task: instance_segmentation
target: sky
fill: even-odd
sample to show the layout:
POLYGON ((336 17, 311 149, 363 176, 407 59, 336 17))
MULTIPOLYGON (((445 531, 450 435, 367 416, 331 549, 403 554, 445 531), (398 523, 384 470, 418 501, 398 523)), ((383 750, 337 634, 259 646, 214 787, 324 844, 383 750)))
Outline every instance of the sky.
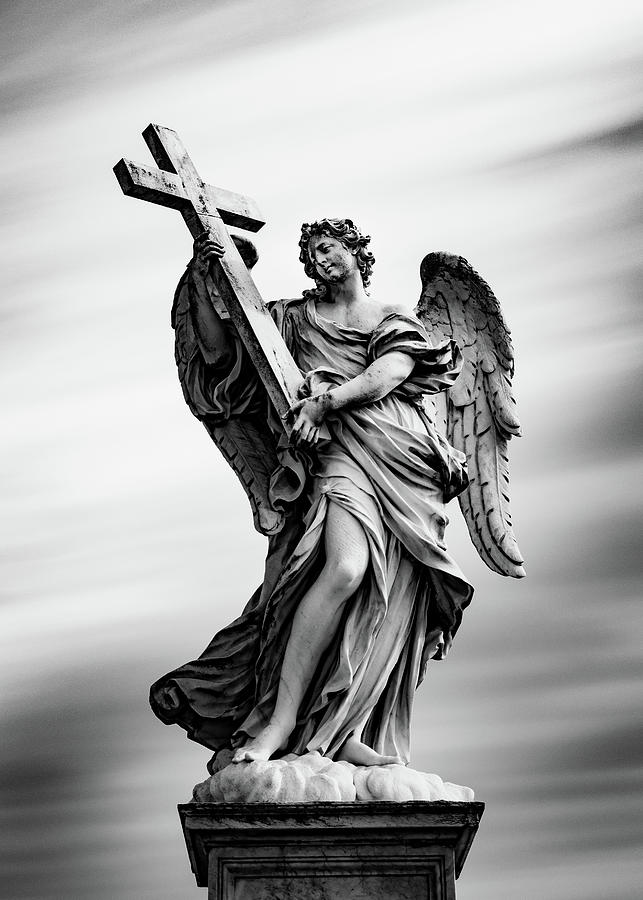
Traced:
POLYGON ((463 254, 494 288, 512 330, 516 355, 515 391, 525 436, 510 445, 514 523, 529 575, 520 582, 495 575, 476 556, 455 503, 450 509, 449 548, 477 589, 448 661, 433 665, 416 698, 412 766, 473 788, 487 809, 458 886, 458 899, 632 900, 640 895, 641 762, 640 431, 641 122, 643 9, 635 2, 475 2, 255 0, 204 1, 4 2, 0 10, 2 125, 0 132, 1 399, 3 411, 0 609, 1 825, 0 895, 7 900, 164 900, 203 897, 191 875, 175 807, 203 777, 209 753, 155 720, 147 705, 148 686, 160 675, 196 655, 238 612, 261 580, 264 544, 236 478, 184 404, 175 371, 169 313, 174 286, 191 254, 190 236, 178 213, 122 196, 111 169, 120 157, 151 163, 140 133, 150 121, 178 130, 206 181, 253 196, 266 216, 254 278, 264 298, 295 297, 308 285, 296 256, 300 223, 328 215, 351 216, 374 239, 373 295, 412 307, 419 297, 419 262, 432 249, 463 254))

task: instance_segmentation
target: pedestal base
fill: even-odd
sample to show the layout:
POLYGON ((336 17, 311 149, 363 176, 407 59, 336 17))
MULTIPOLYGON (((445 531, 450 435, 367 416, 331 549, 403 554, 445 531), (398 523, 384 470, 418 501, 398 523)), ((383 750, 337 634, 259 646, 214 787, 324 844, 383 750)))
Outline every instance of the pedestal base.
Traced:
POLYGON ((455 900, 455 879, 459 876, 485 807, 481 802, 404 802, 306 803, 286 804, 190 803, 178 806, 192 868, 199 886, 208 887, 208 900, 391 900, 455 900))

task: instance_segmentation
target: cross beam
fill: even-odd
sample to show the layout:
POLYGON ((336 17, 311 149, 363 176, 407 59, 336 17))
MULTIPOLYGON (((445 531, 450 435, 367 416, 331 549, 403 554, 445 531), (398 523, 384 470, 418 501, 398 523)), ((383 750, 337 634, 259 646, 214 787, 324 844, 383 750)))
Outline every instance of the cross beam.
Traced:
MULTIPOLYGON (((206 282, 211 301, 216 307, 217 299, 215 286, 252 360, 278 414, 283 416, 296 399, 296 391, 302 379, 301 374, 267 309, 226 227, 230 225, 255 232, 265 224, 254 201, 242 195, 206 184, 201 179, 178 135, 170 129, 150 124, 142 134, 159 168, 149 168, 121 158, 113 169, 124 194, 179 210, 194 238, 206 231, 221 242, 225 249, 224 256, 212 266, 213 283, 209 277, 206 282)), ((290 435, 291 423, 287 422, 284 427, 290 435)))

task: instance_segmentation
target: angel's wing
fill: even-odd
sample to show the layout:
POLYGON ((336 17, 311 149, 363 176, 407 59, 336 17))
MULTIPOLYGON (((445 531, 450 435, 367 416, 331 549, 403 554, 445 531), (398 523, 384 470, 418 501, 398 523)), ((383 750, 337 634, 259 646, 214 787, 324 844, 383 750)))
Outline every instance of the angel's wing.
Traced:
MULTIPOLYGON (((267 423, 266 416, 248 416, 233 418, 222 424, 216 424, 210 419, 200 414, 192 397, 187 377, 188 367, 195 354, 200 352, 189 312, 191 286, 188 272, 180 280, 175 293, 172 311, 172 325, 175 330, 175 358, 185 399, 193 414, 202 421, 210 436, 235 472, 248 496, 252 509, 255 527, 261 533, 269 535, 279 532, 284 525, 284 512, 270 503, 269 490, 271 477, 279 467, 276 438, 267 423)), ((222 305, 219 313, 224 317, 228 316, 222 305)))
POLYGON ((514 356, 509 331, 496 298, 488 285, 464 258, 435 251, 424 257, 420 270, 422 290, 416 312, 431 333, 455 340, 464 355, 463 369, 456 382, 446 393, 446 431, 449 441, 467 456, 470 484, 459 499, 471 538, 483 561, 496 572, 515 577, 524 577, 523 559, 514 536, 510 510, 507 442, 511 437, 520 435, 520 424, 516 416, 511 380, 514 372, 514 356))

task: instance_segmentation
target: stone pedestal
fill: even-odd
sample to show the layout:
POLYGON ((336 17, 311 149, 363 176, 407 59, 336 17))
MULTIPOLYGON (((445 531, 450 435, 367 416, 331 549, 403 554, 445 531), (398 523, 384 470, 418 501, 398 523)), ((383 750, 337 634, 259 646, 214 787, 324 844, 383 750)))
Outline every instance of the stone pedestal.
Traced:
POLYGON ((208 900, 390 900, 455 900, 455 885, 476 832, 485 804, 477 802, 375 802, 343 803, 189 803, 178 806, 193 871, 199 886, 208 887, 208 900))

